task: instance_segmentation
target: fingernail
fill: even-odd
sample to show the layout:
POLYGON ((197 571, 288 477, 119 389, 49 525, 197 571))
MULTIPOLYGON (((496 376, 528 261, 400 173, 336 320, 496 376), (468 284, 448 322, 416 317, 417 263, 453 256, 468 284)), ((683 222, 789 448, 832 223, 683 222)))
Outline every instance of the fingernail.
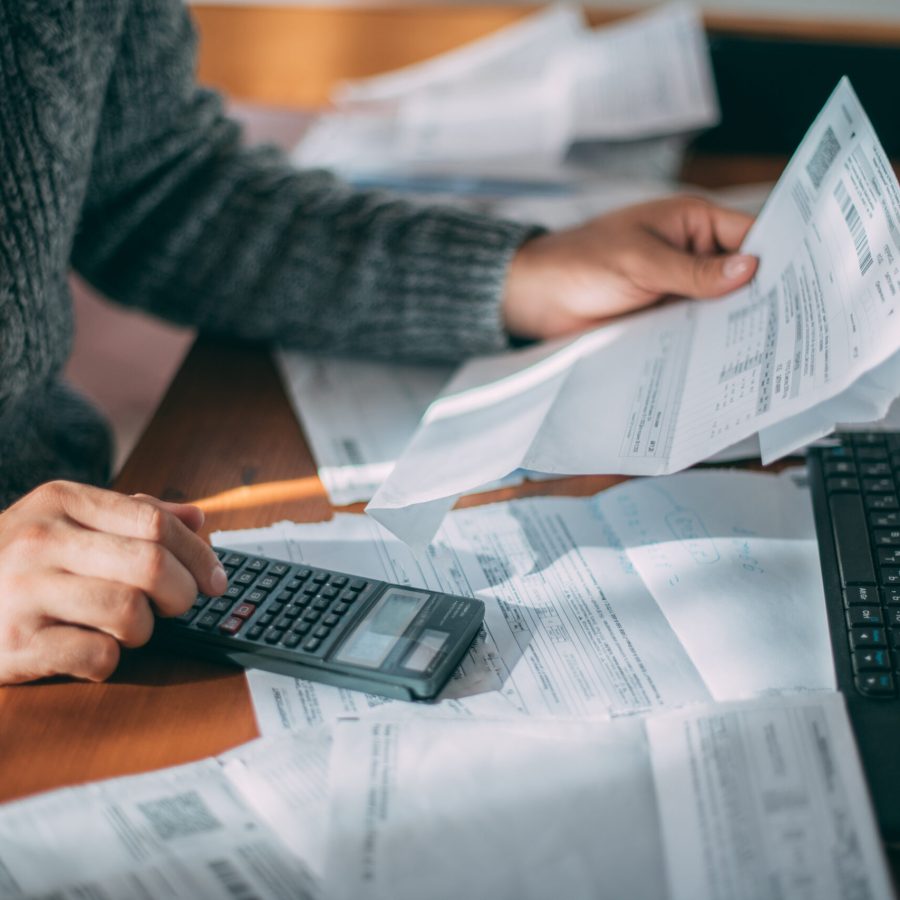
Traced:
POLYGON ((754 263, 754 258, 750 256, 741 255, 739 256, 732 256, 725 261, 723 267, 723 274, 726 279, 731 280, 735 280, 744 276, 750 271, 754 263))
POLYGON ((224 593, 228 586, 228 580, 224 568, 220 565, 216 565, 212 571, 210 582, 213 594, 220 594, 224 593))

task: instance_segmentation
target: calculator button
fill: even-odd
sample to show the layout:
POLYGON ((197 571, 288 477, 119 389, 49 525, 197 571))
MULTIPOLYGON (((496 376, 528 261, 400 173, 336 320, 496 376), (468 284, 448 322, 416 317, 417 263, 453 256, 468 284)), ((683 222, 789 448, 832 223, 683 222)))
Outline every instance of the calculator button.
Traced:
POLYGON ((345 576, 339 575, 332 578, 330 583, 335 587, 340 589, 346 586, 348 582, 348 578, 345 576))
POLYGON ((864 463, 860 466, 860 473, 865 477, 890 477, 892 473, 890 465, 885 462, 870 462, 864 463))
POLYGON ((265 643, 273 644, 278 643, 282 638, 284 634, 284 629, 282 628, 273 627, 268 629, 264 637, 265 643))
POLYGON ((320 593, 321 597, 327 600, 332 600, 338 596, 338 590, 330 586, 323 589, 320 593))
POLYGON ((895 628, 900 628, 900 607, 890 607, 886 610, 885 623, 886 624, 895 628))
POLYGON ((305 567, 297 569, 294 573, 294 577, 302 581, 304 581, 310 577, 312 573, 310 569, 305 567))
POLYGON ((267 564, 263 559, 256 558, 249 561, 246 568, 251 571, 259 573, 266 570, 267 564))
POLYGON ((317 584, 309 584, 303 589, 302 594, 305 596, 313 596, 318 593, 319 587, 317 584))
POLYGON ((318 620, 321 614, 320 611, 311 608, 306 611, 303 616, 303 620, 310 622, 314 622, 318 620))
POLYGON ((234 577, 234 582, 243 585, 249 585, 256 579, 256 572, 244 570, 234 577))
POLYGON ((323 611, 329 607, 330 601, 321 597, 315 599, 311 605, 312 609, 316 610, 323 611))
POLYGON ((900 566, 900 548, 884 547, 880 547, 877 551, 879 565, 900 566))
POLYGON ((858 493, 860 489, 860 484, 858 479, 854 477, 840 476, 826 478, 826 487, 828 494, 841 493, 858 493))
POLYGON ((880 607, 851 607, 846 614, 847 623, 851 627, 879 626, 884 624, 883 614, 880 607))
POLYGON ((180 622, 185 624, 189 624, 198 614, 198 609, 192 608, 175 618, 175 621, 180 622))
POLYGON ((251 628, 250 628, 245 637, 251 640, 257 640, 263 635, 264 631, 263 626, 259 625, 255 625, 251 628))
POLYGON ((292 632, 299 635, 304 635, 308 633, 312 627, 311 623, 306 622, 302 621, 298 621, 292 628, 292 632))
POLYGON ((864 478, 862 483, 864 491, 871 493, 893 493, 895 489, 893 478, 883 478, 864 478))
POLYGON ((323 625, 321 625, 313 632, 313 636, 321 639, 326 637, 330 632, 330 628, 323 625))
POLYGON ((284 615, 283 615, 274 623, 273 627, 285 630, 289 629, 292 625, 293 621, 284 615))
POLYGON ((244 625, 244 620, 235 616, 232 616, 227 619, 219 626, 219 630, 223 633, 231 635, 237 634, 244 625))
POLYGON ((326 615, 322 621, 323 625, 327 626, 332 627, 340 621, 339 616, 333 614, 326 615))
POLYGON ((317 573, 312 577, 311 581, 316 584, 321 585, 327 582, 329 577, 326 573, 317 573))
POLYGON ((881 583, 888 586, 900 586, 900 568, 896 567, 892 567, 882 566, 880 570, 881 583))
POLYGON ((202 594, 198 594, 193 604, 193 608, 197 610, 202 609, 209 602, 211 598, 206 595, 202 594))
POLYGON ((303 644, 303 649, 309 652, 313 652, 318 649, 321 643, 321 639, 317 638, 313 636, 306 639, 306 640, 303 644))
POLYGON ((858 606, 856 605, 868 606, 873 605, 878 603, 878 591, 875 585, 855 585, 845 588, 844 593, 844 603, 845 607, 858 606))
POLYGON ((896 510, 900 507, 900 503, 896 494, 890 493, 882 494, 869 494, 865 495, 865 503, 868 510, 875 511, 885 511, 896 510))
POLYGON ((285 563, 273 563, 270 567, 269 571, 274 575, 280 578, 288 572, 290 568, 290 565, 285 563))
POLYGON ((286 608, 284 612, 284 616, 289 619, 294 619, 298 617, 302 611, 302 607, 295 604, 291 604, 286 608))
POLYGON ((245 620, 251 617, 256 611, 256 607, 248 603, 241 603, 232 611, 232 615, 245 620))
POLYGON ((209 630, 215 627, 221 618, 221 615, 211 612, 205 613, 197 620, 196 626, 204 630, 209 630))
POLYGON ((243 598, 246 602, 259 605, 268 597, 267 593, 254 587, 254 589, 248 592, 244 598, 243 598))
POLYGON ((293 593, 285 590, 278 595, 277 600, 280 602, 287 603, 292 601, 294 597, 293 593))
POLYGON ((289 633, 283 638, 282 643, 286 648, 294 648, 300 643, 302 636, 294 632, 289 633))
POLYGON ((261 590, 270 591, 278 584, 280 579, 272 575, 265 575, 254 585, 261 590))
POLYGON ((357 591, 347 588, 341 593, 339 598, 340 602, 349 605, 356 601, 359 595, 357 591))
POLYGON ((363 580, 359 579, 355 579, 349 583, 349 589, 358 592, 362 591, 367 586, 367 582, 363 580))
POLYGON ((887 450, 882 447, 859 447, 856 451, 856 456, 859 461, 881 461, 889 459, 887 450))
POLYGON ((266 608, 266 612, 272 613, 277 615, 283 611, 285 604, 277 601, 272 601, 266 608))
POLYGON ((883 593, 884 603, 889 606, 896 606, 900 605, 900 587, 888 587, 883 589, 883 593))
POLYGON ((258 622, 262 625, 266 626, 271 624, 275 620, 275 615, 270 612, 267 612, 259 617, 258 622))
POLYGON ((231 584, 222 596, 231 599, 237 599, 242 595, 245 589, 245 586, 241 584, 231 584))
POLYGON ((294 576, 285 586, 285 591, 296 592, 302 586, 302 581, 294 576))
POLYGON ((225 555, 220 557, 224 565, 229 566, 238 567, 244 563, 246 559, 244 555, 232 552, 224 551, 225 555))
POLYGON ((350 608, 350 604, 343 602, 339 602, 333 607, 332 611, 334 614, 339 616, 343 614, 350 608))
POLYGON ((900 513, 896 512, 876 512, 869 512, 869 519, 870 525, 874 528, 896 528, 900 527, 900 513))
POLYGON ((233 604, 234 601, 228 598, 220 597, 214 600, 210 606, 210 611, 214 612, 223 613, 229 610, 233 604))
POLYGON ((900 529, 874 529, 874 544, 878 547, 900 547, 900 529))

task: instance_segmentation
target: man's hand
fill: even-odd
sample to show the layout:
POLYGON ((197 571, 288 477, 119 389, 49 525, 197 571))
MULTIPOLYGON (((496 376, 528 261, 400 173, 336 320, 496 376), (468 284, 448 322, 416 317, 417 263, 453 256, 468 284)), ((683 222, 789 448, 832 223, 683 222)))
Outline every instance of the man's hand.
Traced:
POLYGON ((667 296, 714 297, 728 293, 747 283, 756 271, 757 259, 736 253, 752 222, 751 216, 714 206, 705 200, 691 197, 675 197, 633 206, 592 220, 581 226, 533 238, 521 247, 512 261, 503 302, 504 322, 509 333, 520 338, 550 338, 574 332, 616 316, 642 308, 667 296))
POLYGON ((146 496, 127 497, 110 491, 67 482, 53 482, 42 485, 0 515, 0 684, 21 682, 59 674, 97 681, 107 678, 117 666, 121 647, 144 645, 152 633, 155 614, 175 617, 191 607, 198 591, 217 596, 227 588, 227 577, 210 546, 194 532, 203 524, 203 514, 197 507, 162 502, 146 496))

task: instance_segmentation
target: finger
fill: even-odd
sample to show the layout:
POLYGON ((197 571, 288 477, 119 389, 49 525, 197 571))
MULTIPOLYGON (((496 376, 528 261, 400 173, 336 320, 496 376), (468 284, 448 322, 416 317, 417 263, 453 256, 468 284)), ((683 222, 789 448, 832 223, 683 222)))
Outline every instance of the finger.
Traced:
POLYGON ((175 516, 192 531, 196 532, 204 525, 205 515, 201 508, 191 504, 175 503, 161 500, 143 493, 138 493, 130 496, 134 499, 153 504, 159 508, 175 516))
POLYGON ((212 548, 169 509, 176 507, 183 511, 191 508, 187 505, 167 503, 150 498, 140 499, 93 487, 62 482, 55 482, 44 486, 69 517, 88 528, 124 537, 159 543, 166 547, 190 573, 200 590, 215 597, 227 589, 227 577, 212 548))
POLYGON ((756 270, 758 262, 755 257, 737 254, 695 254, 678 250, 662 240, 648 236, 648 240, 640 249, 635 258, 638 262, 636 270, 630 274, 635 284, 655 295, 662 296, 669 294, 696 298, 721 296, 735 290, 750 281, 756 270))
POLYGON ((146 643, 152 634, 154 618, 147 595, 138 588, 106 580, 60 573, 42 579, 43 593, 42 605, 44 614, 61 623, 85 627, 104 632, 126 647, 137 647, 146 643))
POLYGON ((741 246, 754 221, 754 217, 739 211, 717 206, 711 206, 708 211, 712 221, 713 231, 718 249, 726 251, 738 250, 741 246))
POLYGON ((20 681, 32 680, 57 675, 67 675, 91 681, 103 681, 113 673, 120 659, 120 648, 114 638, 100 632, 64 625, 46 627, 35 633, 26 650, 16 662, 16 668, 21 674, 20 681))
POLYGON ((198 582, 166 546, 156 542, 143 541, 112 534, 89 530, 70 525, 67 533, 53 544, 52 560, 57 567, 71 574, 121 583, 138 589, 148 595, 161 615, 179 615, 191 606, 198 592, 198 582))

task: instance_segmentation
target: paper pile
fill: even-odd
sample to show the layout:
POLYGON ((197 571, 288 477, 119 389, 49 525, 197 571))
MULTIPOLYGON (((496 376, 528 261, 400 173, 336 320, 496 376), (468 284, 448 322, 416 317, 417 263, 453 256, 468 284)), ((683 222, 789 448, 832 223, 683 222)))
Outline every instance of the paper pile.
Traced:
POLYGON ((900 185, 849 82, 844 78, 814 122, 745 241, 743 250, 761 258, 753 283, 718 302, 667 304, 571 339, 546 343, 505 355, 476 359, 463 366, 429 409, 411 443, 369 505, 368 511, 405 540, 427 543, 456 497, 520 468, 547 473, 663 474, 685 468, 758 433, 764 462, 778 458, 832 431, 837 422, 872 421, 885 416, 900 383, 900 185))
POLYGON ((337 111, 321 117, 297 147, 293 159, 301 166, 323 166, 352 173, 446 169, 458 164, 467 173, 502 160, 504 178, 525 174, 544 179, 574 142, 634 139, 688 131, 716 123, 718 110, 703 24, 696 9, 676 4, 597 31, 586 28, 580 12, 569 6, 553 7, 486 38, 417 65, 342 86, 336 94, 337 111))

